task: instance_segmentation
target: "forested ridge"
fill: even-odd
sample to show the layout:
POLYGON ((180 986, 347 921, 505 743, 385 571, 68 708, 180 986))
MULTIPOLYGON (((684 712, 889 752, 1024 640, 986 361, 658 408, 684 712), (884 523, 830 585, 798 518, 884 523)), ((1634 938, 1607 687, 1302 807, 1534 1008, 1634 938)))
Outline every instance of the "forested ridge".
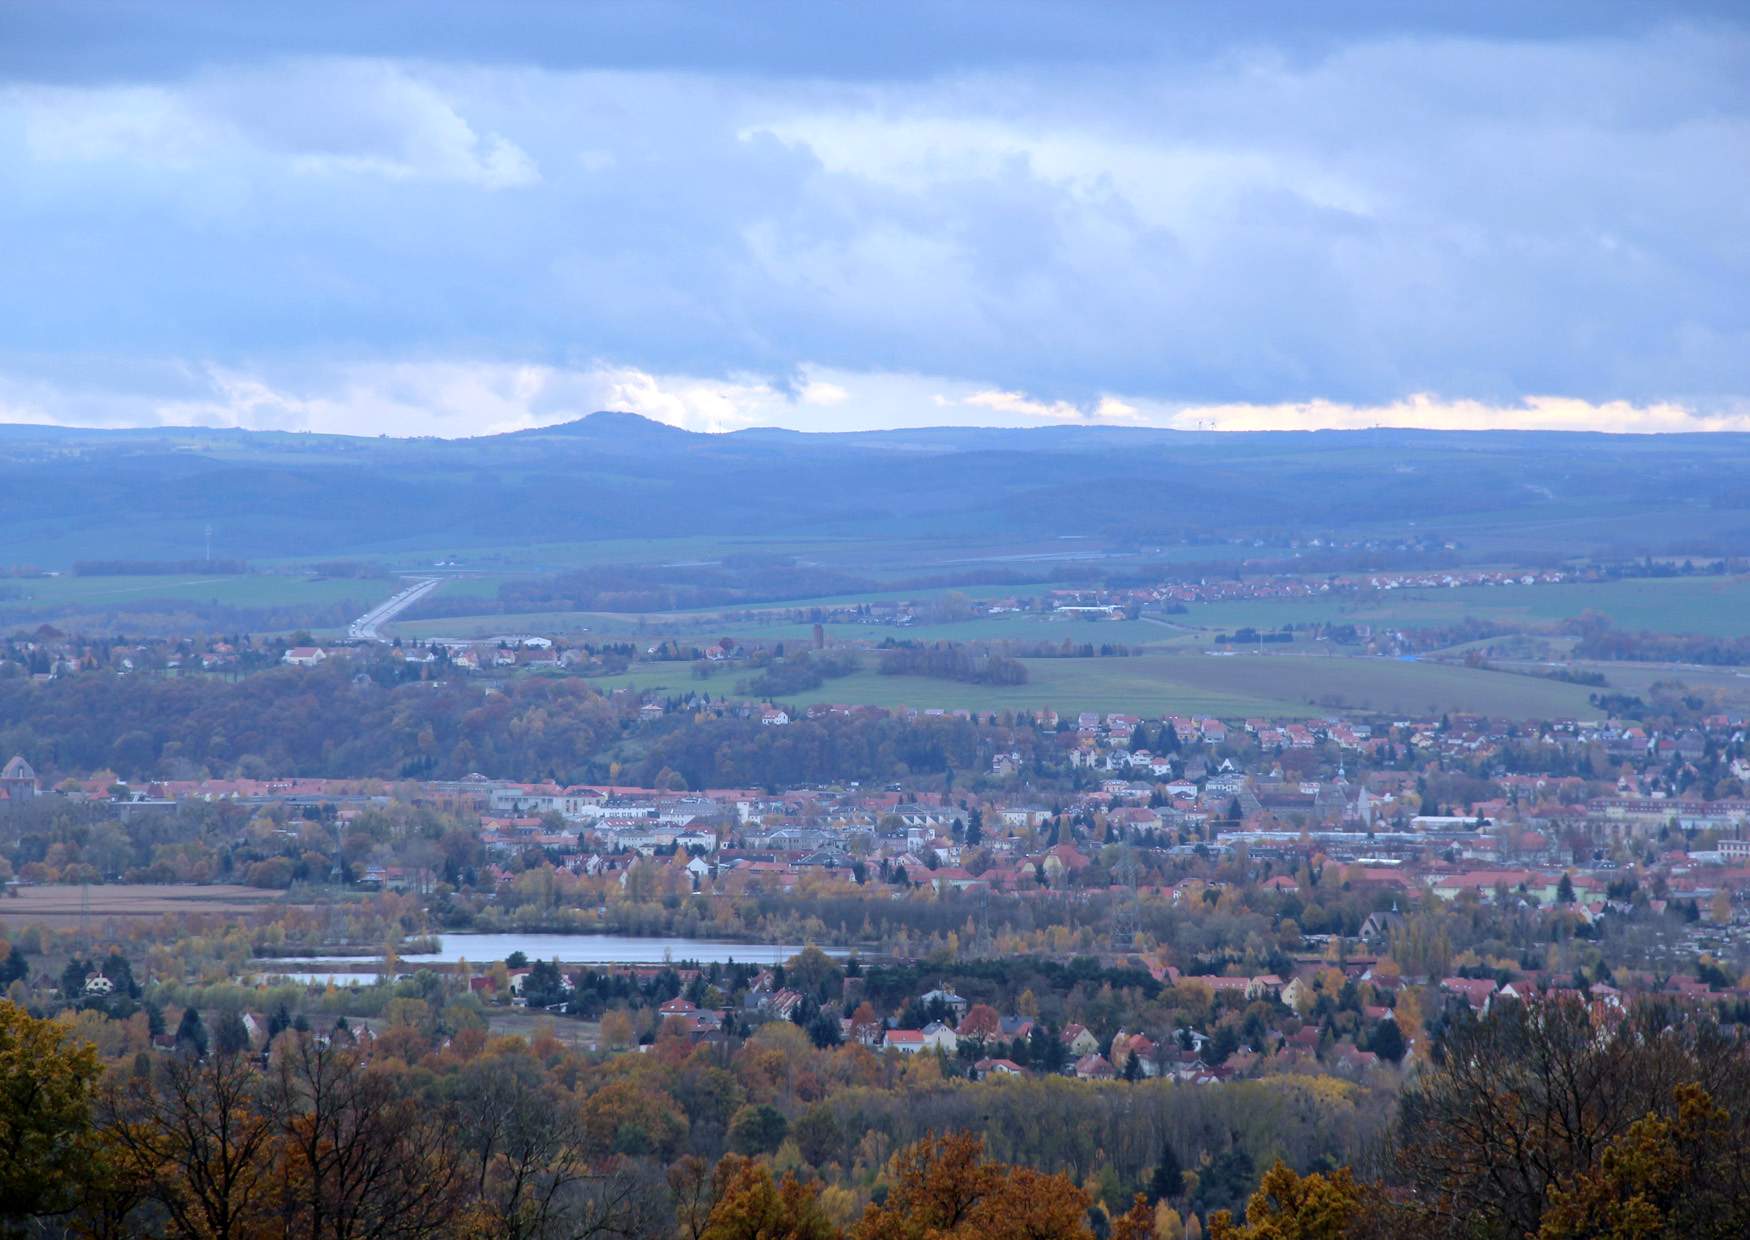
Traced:
POLYGON ((1380 1129, 1381 1101, 1330 1077, 1288 1075, 1212 1088, 1153 1082, 941 1081, 926 1055, 903 1063, 856 1045, 820 1048, 788 1020, 762 1025, 732 1048, 660 1035, 642 1056, 589 1057, 551 1038, 488 1038, 476 1024, 446 1028, 436 1008, 408 999, 381 1036, 277 1013, 259 1055, 234 1013, 212 1027, 186 1008, 170 1052, 105 1059, 65 1021, 39 1019, 0 999, 0 1222, 31 1234, 93 1236, 689 1237, 698 1240, 948 1238, 1184 1240, 1207 1231, 1212 1238, 1742 1236, 1750 1225, 1750 1072, 1744 1046, 1695 1013, 1645 1007, 1601 1026, 1594 1010, 1573 999, 1504 1007, 1446 1030, 1406 1090, 1394 1125, 1380 1129))
MULTIPOLYGON (((1639 531, 1618 520, 1581 534, 1601 549, 1661 554, 1682 540, 1685 555, 1740 550, 1732 539, 1750 502, 1743 479, 1750 439, 1736 435, 1659 437, 1396 430, 1205 434, 1136 428, 939 429, 853 434, 692 434, 626 414, 602 413, 561 425, 465 440, 371 438, 169 428, 122 432, 23 426, 0 428, 0 490, 14 500, 0 516, 0 533, 41 543, 46 524, 70 560, 173 560, 187 558, 189 523, 222 522, 227 557, 276 557, 295 544, 318 556, 359 555, 379 546, 384 529, 419 529, 444 548, 491 547, 543 530, 554 540, 838 535, 868 541, 917 538, 1103 536, 1155 540, 1413 525, 1434 535, 1443 519, 1522 521, 1527 505, 1551 519, 1592 517, 1597 494, 1615 496, 1616 515, 1645 514, 1639 531), (1680 534, 1665 517, 1700 506, 1715 515, 1680 534)), ((710 593, 673 596, 643 580, 610 581, 585 572, 556 591, 563 598, 731 597, 710 593)))
POLYGON ((0 681, 0 750, 32 753, 43 769, 75 772, 108 769, 129 780, 203 769, 219 774, 379 777, 459 777, 477 769, 504 776, 572 772, 619 730, 621 710, 577 680, 517 681, 490 695, 465 682, 361 683, 346 668, 276 669, 230 681, 213 677, 77 676, 40 684, 19 679, 0 681))
POLYGON ((604 697, 579 678, 518 678, 487 688, 458 677, 439 682, 360 677, 348 668, 333 665, 313 669, 283 668, 239 678, 80 675, 40 684, 23 678, 0 679, 0 751, 29 754, 40 770, 74 773, 108 770, 127 780, 213 776, 456 779, 474 772, 505 779, 606 783, 616 762, 622 783, 654 785, 664 771, 678 772, 688 787, 770 786, 841 779, 875 779, 969 766, 978 758, 978 729, 968 721, 943 718, 914 722, 865 716, 804 719, 777 730, 738 715, 672 712, 653 720, 641 719, 635 696, 604 697))

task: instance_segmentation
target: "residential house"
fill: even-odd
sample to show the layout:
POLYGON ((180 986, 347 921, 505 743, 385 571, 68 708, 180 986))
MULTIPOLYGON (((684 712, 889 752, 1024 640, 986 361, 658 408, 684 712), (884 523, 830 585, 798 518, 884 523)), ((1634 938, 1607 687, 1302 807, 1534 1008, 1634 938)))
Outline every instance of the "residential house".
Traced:
POLYGON ((1061 1035, 1064 1046, 1072 1055, 1081 1056, 1096 1054, 1101 1047, 1097 1039, 1085 1026, 1078 1023, 1072 1023, 1064 1028, 1061 1035))

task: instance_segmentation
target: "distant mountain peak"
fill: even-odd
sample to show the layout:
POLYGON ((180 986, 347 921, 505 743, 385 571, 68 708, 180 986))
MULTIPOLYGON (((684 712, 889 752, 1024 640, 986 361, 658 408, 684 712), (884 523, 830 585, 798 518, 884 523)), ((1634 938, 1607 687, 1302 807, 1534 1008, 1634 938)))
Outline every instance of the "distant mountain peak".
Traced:
POLYGON ((636 413, 624 411, 597 411, 575 420, 517 433, 525 435, 568 435, 609 436, 622 439, 635 438, 667 438, 679 436, 690 436, 695 433, 636 413))

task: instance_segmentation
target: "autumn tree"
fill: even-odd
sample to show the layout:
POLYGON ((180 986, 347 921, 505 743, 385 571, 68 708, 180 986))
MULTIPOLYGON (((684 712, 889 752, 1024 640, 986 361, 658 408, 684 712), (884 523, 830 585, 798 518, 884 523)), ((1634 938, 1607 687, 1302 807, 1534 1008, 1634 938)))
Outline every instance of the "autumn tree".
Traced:
POLYGON ((1265 1173, 1258 1188, 1247 1202, 1244 1226, 1234 1223, 1228 1210, 1216 1210, 1210 1217, 1209 1240, 1341 1240, 1352 1235, 1364 1209, 1362 1190, 1346 1167, 1329 1174, 1314 1173, 1301 1177, 1279 1160, 1265 1173))
POLYGON ((1112 1222, 1111 1240, 1155 1240, 1156 1215, 1146 1195, 1139 1193, 1134 1196, 1131 1208, 1112 1222))
POLYGON ((836 962, 817 947, 810 946, 787 961, 788 984, 800 992, 819 1000, 828 999, 830 990, 842 976, 842 970, 836 962))
POLYGON ((983 1041, 996 1037, 1001 1032, 1001 1016, 990 1004, 978 1003, 970 1006, 958 1029, 959 1036, 983 1041))
POLYGON ((460 1072, 456 1099, 473 1216, 484 1231, 507 1240, 545 1240, 549 1237, 646 1234, 659 1208, 662 1192, 657 1171, 615 1155, 591 1158, 591 1139, 575 1096, 544 1073, 540 1064, 518 1044, 468 1063, 460 1072))
POLYGON ((89 1044, 72 1044, 57 1024, 36 1018, 8 1000, 0 1000, 0 1224, 11 1224, 66 1208, 91 1147, 91 1094, 100 1072, 96 1052, 89 1044))
POLYGON ((672 1156, 687 1130, 686 1118, 668 1094, 630 1080, 616 1080, 598 1089, 583 1103, 583 1117, 591 1158, 604 1159, 612 1155, 637 1156, 649 1155, 672 1156))
POLYGON ((711 1165, 697 1155, 685 1155, 668 1169, 666 1177, 674 1207, 678 1233, 682 1240, 701 1240, 709 1223, 715 1203, 714 1179, 711 1165))
POLYGON ((1644 1116, 1605 1149, 1595 1169, 1582 1172, 1551 1188, 1538 1235, 1539 1240, 1579 1240, 1583 1237, 1622 1240, 1669 1234, 1707 1240, 1750 1235, 1750 1170, 1741 1141, 1734 1139, 1731 1115, 1696 1084, 1684 1084, 1674 1091, 1675 1116, 1669 1119, 1655 1113, 1644 1116))
POLYGON ((826 1104, 818 1104, 806 1111, 790 1126, 789 1134, 796 1142, 803 1157, 812 1165, 821 1166, 834 1160, 844 1144, 845 1135, 832 1109, 826 1104))
POLYGON ((887 1168, 888 1191, 884 1202, 872 1204, 851 1232, 851 1240, 1042 1240, 1092 1240, 1086 1220, 1089 1197, 1064 1175, 1049 1175, 1030 1168, 1006 1166, 984 1159, 982 1139, 966 1132, 940 1137, 928 1137, 894 1154, 887 1168))
POLYGON ((1673 1120, 1679 1085, 1699 1085, 1733 1117, 1728 1148, 1744 1155, 1746 1102, 1750 1102, 1750 1064, 1739 1043, 1696 1014, 1649 1002, 1616 1019, 1599 1020, 1582 1000, 1564 998, 1498 1003, 1484 1019, 1463 1019, 1446 1033, 1426 1068, 1403 1096, 1395 1145, 1396 1172, 1413 1191, 1411 1209, 1426 1232, 1516 1236, 1537 1233, 1552 1190, 1593 1173, 1606 1150, 1649 1113, 1673 1120))
POLYGON ((368 1064, 356 1047, 304 1034, 282 1039, 264 1090, 262 1106, 276 1128, 278 1212, 299 1235, 334 1240, 389 1236, 410 1239, 440 1236, 459 1207, 463 1180, 458 1159, 457 1124, 449 1111, 422 1103, 400 1079, 392 1062, 368 1064))
POLYGON ((100 1097, 99 1112, 114 1173, 141 1185, 141 1195, 164 1215, 164 1231, 171 1236, 225 1240, 259 1234, 273 1216, 276 1203, 274 1174, 275 1126, 261 1104, 261 1075, 247 1056, 218 1054, 200 1058, 190 1052, 181 1052, 161 1062, 153 1076, 135 1077, 105 1090, 100 1097))
POLYGON ((699 1240, 837 1240, 837 1232, 819 1205, 817 1192, 788 1175, 775 1183, 768 1167, 756 1161, 729 1154, 718 1166, 715 1179, 716 1199, 699 1240))
POLYGON ((602 1043, 608 1048, 619 1048, 632 1044, 634 1033, 630 1016, 624 1010, 616 1009, 604 1014, 600 1023, 602 1043))

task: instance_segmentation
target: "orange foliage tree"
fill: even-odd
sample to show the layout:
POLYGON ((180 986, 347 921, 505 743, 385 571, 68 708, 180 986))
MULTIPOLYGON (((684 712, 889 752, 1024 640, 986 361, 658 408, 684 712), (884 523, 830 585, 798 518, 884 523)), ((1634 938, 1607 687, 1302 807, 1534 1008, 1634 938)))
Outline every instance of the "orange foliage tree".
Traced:
POLYGON ((894 1154, 887 1171, 889 1187, 885 1202, 871 1205, 851 1232, 852 1240, 1038 1240, 1080 1240, 1093 1235, 1087 1225, 1088 1195, 1065 1176, 997 1163, 984 1159, 982 1138, 965 1132, 926 1138, 894 1154))

